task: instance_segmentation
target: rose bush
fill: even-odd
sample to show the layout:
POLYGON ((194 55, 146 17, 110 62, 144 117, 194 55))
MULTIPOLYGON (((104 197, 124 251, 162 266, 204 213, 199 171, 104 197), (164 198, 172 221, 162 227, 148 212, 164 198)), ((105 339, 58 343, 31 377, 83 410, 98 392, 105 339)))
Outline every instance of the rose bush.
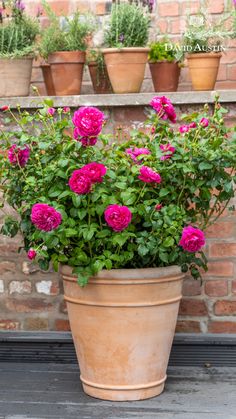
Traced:
POLYGON ((206 105, 202 112, 182 116, 180 129, 174 125, 176 120, 175 109, 167 97, 156 97, 151 101, 150 114, 147 122, 141 130, 131 130, 127 141, 127 133, 119 129, 116 136, 101 134, 106 118, 105 114, 94 107, 84 107, 76 110, 72 116, 69 108, 53 110, 53 103, 47 99, 41 109, 31 115, 25 110, 13 115, 9 108, 5 109, 6 125, 1 135, 2 151, 0 155, 1 185, 5 201, 18 212, 18 217, 7 217, 1 233, 13 236, 20 230, 24 238, 24 247, 30 260, 35 260, 42 269, 48 269, 50 261, 56 271, 60 263, 72 266, 77 274, 79 285, 85 285, 89 277, 102 269, 123 268, 142 268, 180 264, 183 271, 190 269, 192 275, 197 278, 200 274, 199 268, 207 269, 207 261, 203 251, 205 243, 205 231, 223 212, 234 195, 236 156, 236 131, 225 127, 223 116, 226 111, 217 101, 211 114, 206 105), (20 125, 14 131, 7 128, 11 117, 20 125))

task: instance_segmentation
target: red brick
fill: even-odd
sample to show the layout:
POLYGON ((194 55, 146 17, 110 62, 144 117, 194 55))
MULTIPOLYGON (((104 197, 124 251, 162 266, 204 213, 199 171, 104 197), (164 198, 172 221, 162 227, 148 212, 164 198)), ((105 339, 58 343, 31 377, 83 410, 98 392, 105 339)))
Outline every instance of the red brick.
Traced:
POLYGON ((187 16, 185 15, 192 14, 193 14, 197 12, 198 11, 200 6, 200 2, 199 1, 195 1, 197 2, 190 0, 192 1, 183 2, 182 5, 182 9, 181 14, 187 16))
POLYGON ((228 261, 227 262, 223 261, 215 261, 213 262, 209 262, 208 265, 208 271, 204 273, 203 272, 204 276, 225 277, 231 277, 233 274, 234 269, 234 265, 232 262, 228 261))
MULTIPOLYGON (((69 13, 69 1, 67 0, 48 0, 48 2, 51 8, 54 12, 55 13, 59 16, 64 15, 68 15, 69 13)), ((43 14, 44 17, 46 15, 44 11, 43 14)))
POLYGON ((233 280, 232 283, 232 293, 235 294, 236 294, 236 280, 233 280))
POLYGON ((209 238, 229 238, 234 236, 234 224, 236 223, 231 222, 227 221, 229 222, 219 222, 213 225, 207 229, 206 233, 206 237, 209 238))
POLYGON ((203 316, 207 315, 207 308, 205 303, 203 300, 187 299, 183 299, 180 304, 179 316, 180 315, 199 316, 203 316))
POLYGON ((16 266, 14 262, 4 261, 2 262, 0 262, 0 275, 4 274, 6 272, 15 272, 16 268, 16 266))
POLYGON ((201 332, 200 327, 200 323, 199 321, 185 320, 180 320, 177 322, 176 331, 178 333, 199 333, 201 332))
POLYGON ((227 80, 227 68, 226 64, 221 64, 219 68, 219 69, 217 77, 217 81, 222 81, 227 80))
POLYGON ((213 258, 218 258, 225 257, 223 258, 230 257, 236 257, 236 243, 214 243, 209 246, 209 256, 213 258))
POLYGON ((215 90, 225 90, 236 89, 236 81, 219 81, 221 82, 217 82, 215 86, 215 90))
POLYGON ((68 313, 67 308, 66 302, 64 299, 60 304, 60 310, 59 311, 64 314, 67 314, 68 313))
POLYGON ((178 16, 179 14, 179 6, 178 2, 168 2, 166 3, 160 3, 158 7, 158 12, 159 16, 165 17, 166 16, 178 16))
POLYGON ((11 281, 9 285, 9 293, 12 294, 16 293, 17 294, 30 294, 31 292, 32 287, 31 282, 26 280, 27 281, 11 281))
POLYGON ((217 301, 214 306, 214 311, 216 315, 236 315, 236 301, 224 300, 220 300, 222 301, 217 301))
POLYGON ((3 330, 12 330, 19 329, 19 322, 15 320, 0 320, 0 329, 3 330))
POLYGON ((223 63, 231 63, 231 64, 236 62, 236 56, 235 49, 227 49, 222 55, 220 63, 222 64, 223 63))
POLYGON ((209 281, 206 281, 205 286, 205 292, 208 296, 215 297, 226 296, 228 293, 228 281, 222 280, 213 280, 209 281))
POLYGON ((168 20, 166 19, 161 19, 157 21, 157 26, 159 29, 161 34, 166 34, 168 31, 168 20))
POLYGON ((32 312, 51 311, 53 308, 53 304, 42 299, 33 298, 23 299, 19 299, 11 298, 6 301, 6 305, 9 311, 10 310, 16 312, 23 312, 25 313, 32 312))
POLYGON ((170 33, 175 34, 179 34, 183 32, 183 24, 182 20, 179 19, 181 18, 176 18, 178 19, 173 19, 171 22, 170 28, 170 33))
POLYGON ((224 12, 224 0, 210 0, 209 5, 209 12, 213 14, 219 14, 223 12, 224 12))
POLYGON ((43 76, 42 71, 40 67, 34 67, 32 68, 31 83, 38 82, 43 82, 43 76))
POLYGON ((70 8, 70 12, 75 12, 77 9, 81 14, 86 13, 90 11, 91 10, 90 3, 86 0, 87 1, 81 0, 74 0, 71 4, 70 8))
MULTIPOLYGON (((228 66, 227 73, 229 81, 230 80, 236 80, 236 66, 234 65, 232 66, 228 66)), ((236 55, 236 50, 235 53, 236 55)))
POLYGON ((193 296, 200 295, 201 293, 201 284, 199 280, 195 280, 190 278, 188 279, 186 279, 183 284, 183 295, 186 296, 193 296))
POLYGON ((57 319, 55 322, 55 330, 60 331, 70 331, 71 329, 70 330, 70 325, 68 320, 61 319, 57 319))
POLYGON ((211 321, 208 327, 208 332, 213 333, 236 333, 236 322, 224 321, 211 321))
POLYGON ((98 15, 102 15, 100 16, 107 14, 110 10, 111 3, 109 1, 99 0, 98 0, 95 5, 95 14, 98 15))

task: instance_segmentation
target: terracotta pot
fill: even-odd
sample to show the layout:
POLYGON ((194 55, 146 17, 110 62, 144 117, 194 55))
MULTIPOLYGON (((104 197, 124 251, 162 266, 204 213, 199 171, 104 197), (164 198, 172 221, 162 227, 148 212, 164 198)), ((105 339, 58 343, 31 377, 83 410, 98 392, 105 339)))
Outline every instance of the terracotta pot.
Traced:
POLYGON ((88 65, 90 75, 93 87, 95 93, 100 94, 108 94, 112 92, 112 89, 110 81, 108 76, 106 67, 105 66, 103 70, 100 70, 98 64, 95 62, 90 62, 88 65))
POLYGON ((49 64, 47 63, 43 63, 45 64, 41 64, 41 67, 43 75, 45 85, 46 89, 48 95, 53 96, 55 96, 55 90, 52 77, 51 68, 49 64))
POLYGON ((202 90, 204 91, 209 90, 213 90, 214 88, 217 77, 219 67, 220 59, 222 55, 221 53, 197 53, 195 54, 188 54, 187 57, 193 89, 196 90, 202 90))
POLYGON ((70 324, 81 373, 81 379, 84 391, 91 396, 106 400, 114 400, 118 401, 147 399, 159 395, 163 390, 166 378, 166 371, 175 329, 181 293, 183 275, 177 266, 165 268, 136 269, 101 271, 96 277, 90 278, 89 284, 82 289, 77 283, 77 278, 72 276, 72 271, 71 267, 63 266, 62 274, 70 324))
POLYGON ((55 94, 59 96, 70 95, 79 95, 81 90, 83 71, 85 60, 85 51, 64 51, 62 52, 56 52, 49 55, 48 60, 51 67, 52 78, 55 90, 55 94))
POLYGON ((166 92, 177 91, 179 80, 180 72, 180 68, 177 62, 160 61, 155 63, 149 63, 153 83, 155 92, 166 92))
POLYGON ((103 49, 104 58, 106 64, 109 77, 114 93, 136 93, 140 92, 141 86, 144 78, 146 63, 147 63, 149 48, 140 48, 124 48, 120 49, 114 48, 103 49))
POLYGON ((0 97, 7 97, 28 96, 29 92, 32 69, 33 58, 9 59, 4 59, 0 58, 0 97))

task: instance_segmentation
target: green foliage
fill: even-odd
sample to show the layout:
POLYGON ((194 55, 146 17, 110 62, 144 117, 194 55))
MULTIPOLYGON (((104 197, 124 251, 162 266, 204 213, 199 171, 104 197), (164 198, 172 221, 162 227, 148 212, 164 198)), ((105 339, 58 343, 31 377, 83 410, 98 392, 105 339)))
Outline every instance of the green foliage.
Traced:
POLYGON ((167 39, 164 39, 159 41, 151 43, 150 45, 150 49, 149 56, 148 55, 149 62, 154 63, 158 61, 165 61, 172 62, 176 61, 176 52, 173 44, 168 41, 167 39))
POLYGON ((93 31, 94 27, 94 23, 92 17, 88 15, 82 17, 78 11, 74 13, 73 17, 64 17, 64 21, 57 17, 51 9, 47 2, 43 0, 43 5, 48 17, 50 21, 50 25, 45 29, 43 30, 41 38, 39 47, 41 56, 47 58, 49 54, 59 51, 82 51, 86 50, 86 39, 89 34, 93 31))
POLYGON ((4 200, 18 212, 17 220, 7 217, 1 233, 13 236, 20 230, 24 239, 24 247, 27 252, 30 248, 37 249, 37 258, 42 269, 47 269, 51 260, 56 271, 60 263, 67 264, 73 267, 80 285, 84 285, 89 277, 102 269, 158 267, 179 264, 185 272, 189 268, 194 278, 199 276, 199 268, 207 269, 207 262, 203 251, 197 254, 184 251, 179 245, 183 227, 187 225, 197 226, 204 231, 221 215, 234 195, 236 160, 236 130, 226 128, 223 118, 226 111, 216 100, 214 112, 209 116, 207 106, 201 112, 182 116, 184 124, 195 121, 197 126, 183 134, 158 117, 155 111, 151 111, 146 125, 138 130, 132 130, 128 139, 125 130, 119 129, 112 143, 108 145, 109 136, 103 134, 99 136, 98 146, 84 147, 68 135, 72 128, 71 116, 63 113, 62 109, 58 109, 54 117, 48 116, 47 109, 52 106, 51 100, 46 99, 42 108, 31 115, 26 111, 20 111, 14 117, 20 128, 8 128, 9 120, 0 135, 1 145, 0 163, 1 187, 4 193, 4 200), (78 195, 69 188, 68 181, 73 171, 84 166, 89 162, 103 163, 108 170, 102 182, 94 184, 91 192, 85 195, 78 195), (36 229, 30 220, 31 208, 36 203, 48 203, 62 214, 62 224, 56 229, 47 233, 36 229), (104 212, 109 204, 126 205, 132 213, 132 221, 126 229, 120 232, 113 231, 105 222, 104 212), (24 148, 26 144, 30 149, 30 158, 25 166, 11 165, 7 157, 7 151, 12 142, 24 148), (138 177, 141 165, 145 165, 160 173, 162 180, 161 184, 143 183, 138 177), (151 153, 142 157, 139 164, 132 161, 125 149, 134 147, 147 147, 151 153), (169 159, 161 160, 160 144, 168 143, 175 147, 175 152, 169 159), (209 126, 204 129, 200 123, 202 117, 209 118, 209 126), (162 208, 157 211, 155 206, 162 203, 162 208))
POLYGON ((125 47, 143 47, 147 46, 150 23, 150 18, 148 14, 143 7, 139 6, 135 4, 123 3, 119 3, 117 4, 113 4, 110 19, 109 26, 105 33, 105 43, 109 48, 114 47, 120 48, 125 47))
POLYGON ((4 15, 4 8, 1 16, 2 18, 0 24, 0 57, 5 58, 18 58, 30 55, 35 52, 35 43, 36 37, 39 33, 39 25, 38 20, 25 15, 24 11, 22 11, 15 7, 13 2, 11 10, 12 15, 11 18, 4 15))
POLYGON ((208 11, 209 9, 208 1, 204 0, 196 15, 187 15, 186 30, 184 34, 184 50, 189 53, 210 52, 210 51, 217 52, 224 51, 225 46, 224 45, 225 40, 235 36, 235 31, 233 27, 233 23, 235 19, 235 11, 231 4, 231 9, 222 14, 217 18, 211 16, 208 11))

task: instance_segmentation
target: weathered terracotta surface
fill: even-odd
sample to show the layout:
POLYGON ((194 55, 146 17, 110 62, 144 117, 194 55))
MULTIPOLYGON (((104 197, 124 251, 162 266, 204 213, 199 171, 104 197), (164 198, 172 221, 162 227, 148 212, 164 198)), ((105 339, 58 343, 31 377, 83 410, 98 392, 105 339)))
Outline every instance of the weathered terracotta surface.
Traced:
POLYGON ((120 270, 101 271, 96 277, 90 279, 89 284, 83 288, 79 287, 70 267, 64 266, 62 270, 65 294, 72 333, 80 367, 82 384, 85 392, 94 397, 107 400, 140 400, 156 396, 162 392, 166 378, 166 371, 175 329, 181 294, 183 275, 178 267, 120 270))
POLYGON ((187 57, 193 89, 196 90, 213 90, 216 82, 220 61, 222 54, 220 53, 198 53, 194 54, 188 54, 187 57))
POLYGON ((28 96, 29 92, 32 69, 33 58, 9 59, 4 59, 0 58, 0 97, 7 97, 28 96))
POLYGON ((160 61, 152 64, 150 61, 149 65, 152 77, 155 92, 164 92, 177 91, 179 80, 180 72, 180 68, 177 62, 160 61))
POLYGON ((53 96, 55 95, 55 90, 54 86, 53 81, 51 70, 51 69, 50 65, 46 63, 42 63, 41 66, 42 71, 45 85, 46 86, 46 90, 48 95, 53 96))
POLYGON ((111 48, 103 49, 104 59, 106 64, 109 77, 114 93, 136 93, 140 92, 140 91, 144 77, 146 64, 148 59, 149 48, 136 48, 121 48, 123 49, 111 48))
POLYGON ((106 67, 105 66, 104 71, 99 71, 98 63, 94 62, 90 62, 88 65, 90 75, 94 91, 97 94, 107 94, 112 93, 112 89, 106 67))
POLYGON ((81 51, 64 51, 62 52, 56 52, 49 55, 48 60, 51 67, 52 78, 55 90, 55 94, 59 96, 70 95, 76 95, 80 94, 82 81, 83 71, 85 60, 85 52, 81 51))

